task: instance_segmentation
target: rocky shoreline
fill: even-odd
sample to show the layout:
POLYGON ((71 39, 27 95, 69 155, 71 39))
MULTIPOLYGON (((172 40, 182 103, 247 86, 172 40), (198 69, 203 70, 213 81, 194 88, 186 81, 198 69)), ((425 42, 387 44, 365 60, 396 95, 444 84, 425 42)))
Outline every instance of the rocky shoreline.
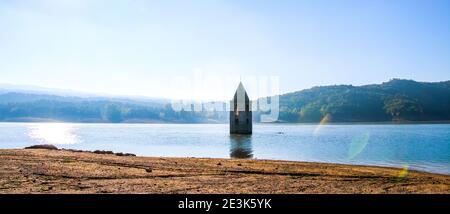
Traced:
POLYGON ((68 149, 58 149, 56 146, 48 144, 44 144, 40 145, 35 145, 23 148, 26 149, 38 149, 57 150, 74 152, 84 152, 98 154, 109 154, 119 156, 136 156, 135 154, 127 153, 122 153, 120 152, 116 153, 112 151, 104 150, 100 150, 88 151, 84 150, 68 149))
POLYGON ((138 157, 132 154, 116 153, 109 151, 93 151, 65 150, 51 147, 43 148, 32 147, 25 149, 0 149, 0 193, 166 193, 279 193, 283 194, 300 193, 438 193, 450 194, 450 176, 430 173, 419 172, 396 168, 334 164, 284 161, 240 159, 194 158, 138 157))

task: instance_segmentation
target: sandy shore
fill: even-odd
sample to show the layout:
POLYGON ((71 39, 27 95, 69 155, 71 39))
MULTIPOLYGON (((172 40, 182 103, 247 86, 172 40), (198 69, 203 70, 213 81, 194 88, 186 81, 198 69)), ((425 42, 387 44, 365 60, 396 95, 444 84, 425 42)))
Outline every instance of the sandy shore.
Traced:
POLYGON ((315 163, 280 161, 227 159, 185 158, 131 157, 118 156, 111 154, 97 154, 85 152, 76 152, 57 150, 33 149, 0 149, 0 193, 446 193, 450 193, 450 176, 418 172, 392 168, 315 163))

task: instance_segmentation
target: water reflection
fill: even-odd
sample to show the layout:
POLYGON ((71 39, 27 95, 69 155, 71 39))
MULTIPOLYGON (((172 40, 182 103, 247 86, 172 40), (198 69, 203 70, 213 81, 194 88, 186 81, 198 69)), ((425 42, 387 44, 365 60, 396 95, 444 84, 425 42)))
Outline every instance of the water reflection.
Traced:
POLYGON ((243 159, 248 158, 252 158, 253 156, 252 143, 251 139, 251 135, 230 135, 230 157, 233 158, 239 158, 243 159))
POLYGON ((30 127, 28 135, 33 139, 37 141, 42 144, 74 144, 79 142, 79 137, 75 133, 75 128, 73 124, 57 123, 40 123, 30 127))

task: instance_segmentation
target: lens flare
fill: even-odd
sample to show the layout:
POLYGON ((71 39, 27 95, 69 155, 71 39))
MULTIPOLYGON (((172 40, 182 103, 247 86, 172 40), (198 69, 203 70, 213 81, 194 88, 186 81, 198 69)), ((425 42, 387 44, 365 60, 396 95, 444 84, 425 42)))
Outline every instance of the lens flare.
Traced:
POLYGON ((331 121, 331 116, 330 114, 326 114, 321 120, 319 124, 316 127, 313 132, 314 135, 318 135, 320 132, 323 126, 327 124, 331 121))
POLYGON ((404 178, 408 175, 408 171, 409 167, 406 163, 401 170, 399 172, 397 176, 399 178, 404 178))
POLYGON ((43 144, 75 144, 80 142, 79 138, 75 133, 75 128, 73 124, 58 123, 43 123, 41 124, 30 126, 29 135, 31 138, 36 140, 43 144))
POLYGON ((353 159, 365 149, 369 141, 370 137, 369 133, 365 133, 361 135, 354 137, 351 142, 349 146, 348 153, 348 159, 353 159))

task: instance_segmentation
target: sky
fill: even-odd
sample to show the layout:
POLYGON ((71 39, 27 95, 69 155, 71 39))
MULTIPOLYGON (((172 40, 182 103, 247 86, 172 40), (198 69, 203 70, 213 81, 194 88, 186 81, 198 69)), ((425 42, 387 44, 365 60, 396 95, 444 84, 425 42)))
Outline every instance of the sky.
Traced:
POLYGON ((244 82, 252 99, 269 94, 285 93, 322 85, 346 84, 359 85, 385 82, 393 78, 413 79, 419 81, 439 81, 450 80, 450 0, 362 0, 358 1, 340 0, 252 0, 127 0, 0 0, 0 83, 67 89, 85 92, 181 99, 222 100, 230 99, 240 79, 244 82))

